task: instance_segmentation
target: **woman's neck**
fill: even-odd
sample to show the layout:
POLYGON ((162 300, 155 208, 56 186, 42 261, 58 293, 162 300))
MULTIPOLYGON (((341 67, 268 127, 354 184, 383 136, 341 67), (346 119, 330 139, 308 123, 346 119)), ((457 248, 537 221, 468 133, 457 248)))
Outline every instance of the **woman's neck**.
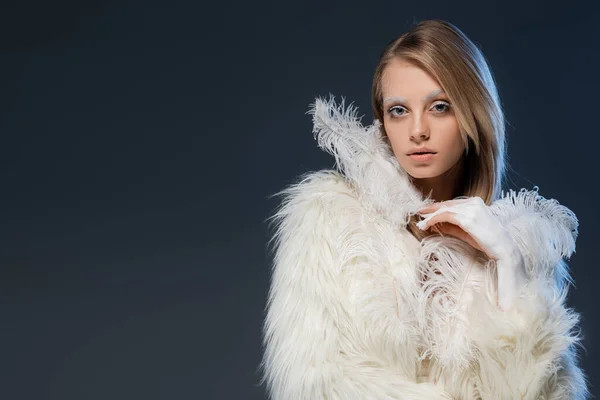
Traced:
POLYGON ((412 183, 422 194, 425 198, 431 194, 430 198, 437 202, 450 200, 460 195, 460 189, 463 184, 462 180, 463 174, 463 162, 461 160, 446 172, 443 174, 436 177, 428 178, 411 178, 412 183))

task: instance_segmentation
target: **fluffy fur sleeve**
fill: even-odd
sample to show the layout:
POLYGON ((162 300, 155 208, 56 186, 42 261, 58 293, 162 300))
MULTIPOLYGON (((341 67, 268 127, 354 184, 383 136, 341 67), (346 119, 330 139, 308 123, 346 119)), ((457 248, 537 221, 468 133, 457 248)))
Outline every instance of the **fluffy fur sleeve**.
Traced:
POLYGON ((477 371, 475 384, 482 399, 586 399, 588 395, 584 375, 577 363, 576 347, 580 339, 577 329, 579 314, 565 306, 569 277, 565 258, 569 258, 575 250, 578 223, 574 214, 555 200, 542 198, 536 191, 510 192, 491 206, 492 211, 504 224, 517 244, 524 258, 528 276, 528 285, 510 311, 503 312, 496 305, 495 283, 482 292, 484 297, 474 302, 469 315, 474 365, 477 371))
POLYGON ((271 398, 285 400, 326 399, 330 400, 399 399, 450 399, 442 390, 428 383, 417 383, 362 351, 352 332, 353 326, 347 304, 347 297, 339 268, 338 254, 344 241, 339 238, 351 233, 344 231, 345 222, 356 206, 356 197, 338 173, 322 171, 312 174, 283 192, 284 202, 274 217, 278 227, 274 236, 275 255, 264 330, 264 378, 271 398))
POLYGON ((477 364, 480 369, 478 384, 482 398, 559 399, 586 399, 588 395, 584 375, 577 363, 576 348, 580 338, 577 329, 579 315, 564 305, 570 279, 565 259, 569 258, 575 250, 578 222, 573 212, 552 199, 546 199, 534 191, 522 190, 518 192, 511 191, 491 206, 492 210, 507 228, 523 256, 528 276, 528 284, 512 310, 505 312, 498 310, 492 297, 480 304, 484 307, 475 308, 473 323, 477 364))

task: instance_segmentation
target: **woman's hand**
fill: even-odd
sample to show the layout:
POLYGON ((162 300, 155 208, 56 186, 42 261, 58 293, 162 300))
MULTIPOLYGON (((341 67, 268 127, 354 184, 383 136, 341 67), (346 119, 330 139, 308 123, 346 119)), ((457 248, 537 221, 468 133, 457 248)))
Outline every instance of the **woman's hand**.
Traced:
POLYGON ((479 250, 485 253, 488 257, 496 262, 498 277, 498 305, 504 310, 510 308, 514 300, 524 285, 526 278, 524 262, 521 253, 506 229, 498 221, 480 197, 469 197, 471 198, 453 200, 431 204, 419 210, 419 214, 425 218, 416 225, 422 230, 431 229, 443 235, 446 234, 464 241, 479 250))

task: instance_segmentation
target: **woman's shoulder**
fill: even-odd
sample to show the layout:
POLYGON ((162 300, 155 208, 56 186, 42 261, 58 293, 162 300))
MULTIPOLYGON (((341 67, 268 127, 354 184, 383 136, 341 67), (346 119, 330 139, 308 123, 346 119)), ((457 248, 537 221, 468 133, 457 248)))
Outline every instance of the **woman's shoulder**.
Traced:
POLYGON ((574 212, 564 205, 555 199, 550 198, 546 198, 539 193, 539 189, 537 186, 532 189, 508 190, 503 192, 500 198, 493 202, 491 206, 492 211, 505 223, 510 224, 520 220, 537 219, 545 221, 552 225, 556 229, 564 230, 571 234, 576 235, 578 226, 578 220, 574 212))
POLYGON ((270 218, 270 222, 274 225, 273 240, 277 243, 295 240, 318 240, 336 242, 338 238, 352 232, 362 232, 367 215, 354 186, 344 175, 334 170, 320 170, 304 174, 297 182, 290 185, 278 193, 280 200, 278 207, 270 218))
POLYGON ((342 211, 346 208, 350 207, 354 208, 360 206, 358 198, 358 194, 354 185, 349 179, 339 172, 335 170, 322 170, 305 173, 294 183, 289 185, 275 195, 281 199, 277 215, 282 213, 286 214, 294 211, 305 212, 310 209, 315 209, 329 214, 342 211))
MULTIPOLYGON (((539 272, 554 273, 556 265, 564 258, 569 258, 575 250, 578 233, 578 220, 574 212, 554 199, 546 198, 539 194, 539 188, 534 186, 533 190, 524 189, 504 191, 499 199, 492 203, 491 210, 516 241, 517 245, 521 246, 523 255, 529 259, 528 264, 538 266, 539 272)), ((560 273, 566 276, 566 269, 560 273)), ((535 270, 529 273, 537 273, 535 270)))

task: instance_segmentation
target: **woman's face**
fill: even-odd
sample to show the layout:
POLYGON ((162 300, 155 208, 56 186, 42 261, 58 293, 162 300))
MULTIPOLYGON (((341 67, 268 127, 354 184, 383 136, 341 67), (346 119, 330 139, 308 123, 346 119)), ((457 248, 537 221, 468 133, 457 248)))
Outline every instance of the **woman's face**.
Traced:
POLYGON ((401 167, 412 177, 418 179, 438 177, 448 171, 462 158, 464 147, 457 119, 448 98, 437 81, 421 69, 397 57, 385 69, 382 77, 383 113, 383 124, 395 155, 401 167), (426 150, 427 154, 410 154, 426 150))

